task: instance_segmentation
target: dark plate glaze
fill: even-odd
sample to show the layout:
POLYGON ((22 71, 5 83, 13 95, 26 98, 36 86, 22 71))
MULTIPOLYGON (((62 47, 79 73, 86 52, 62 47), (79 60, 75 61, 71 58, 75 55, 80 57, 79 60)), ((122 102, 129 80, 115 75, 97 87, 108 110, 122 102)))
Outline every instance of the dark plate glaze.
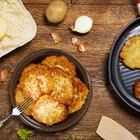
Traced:
POLYGON ((139 112, 140 112, 140 101, 139 101, 134 97, 133 92, 133 86, 136 80, 140 78, 140 70, 138 69, 130 69, 125 66, 122 62, 119 56, 121 49, 126 41, 130 38, 130 37, 135 36, 140 34, 140 17, 131 22, 130 24, 126 26, 120 34, 119 34, 114 43, 109 57, 109 63, 108 67, 109 73, 109 79, 112 86, 121 99, 132 108, 139 112))
POLYGON ((47 127, 47 126, 36 121, 31 117, 29 117, 24 114, 20 115, 20 118, 23 122, 32 127, 39 130, 49 132, 54 132, 66 129, 70 127, 79 121, 83 116, 86 112, 90 104, 92 96, 92 87, 90 79, 88 74, 85 68, 77 58, 73 55, 65 51, 57 49, 43 49, 33 53, 26 57, 18 64, 13 73, 10 82, 9 90, 10 100, 13 108, 14 106, 15 108, 14 92, 20 76, 21 72, 28 64, 32 63, 36 63, 40 62, 46 57, 52 55, 61 55, 65 56, 71 61, 75 64, 77 72, 78 77, 86 84, 89 89, 89 93, 86 101, 82 108, 78 111, 74 113, 69 115, 67 119, 63 122, 52 125, 54 126, 47 127))

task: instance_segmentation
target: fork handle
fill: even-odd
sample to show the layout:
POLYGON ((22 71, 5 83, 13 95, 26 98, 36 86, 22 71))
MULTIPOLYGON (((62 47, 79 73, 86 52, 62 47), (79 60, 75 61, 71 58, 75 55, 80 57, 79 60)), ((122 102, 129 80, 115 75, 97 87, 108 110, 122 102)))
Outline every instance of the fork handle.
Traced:
POLYGON ((9 115, 9 116, 5 118, 1 121, 0 122, 0 128, 3 126, 12 115, 9 115))

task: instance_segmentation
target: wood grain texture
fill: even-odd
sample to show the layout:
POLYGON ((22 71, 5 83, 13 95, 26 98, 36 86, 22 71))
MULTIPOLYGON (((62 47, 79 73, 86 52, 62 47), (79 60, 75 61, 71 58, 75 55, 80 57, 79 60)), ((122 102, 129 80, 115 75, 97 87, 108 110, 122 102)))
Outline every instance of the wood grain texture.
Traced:
POLYGON ((122 4, 126 5, 127 4, 133 4, 136 2, 133 0, 72 0, 72 4, 91 4, 89 5, 95 4, 99 5, 110 4, 111 5, 122 4))
MULTIPOLYGON (((78 5, 76 4, 80 5, 78 4, 83 5, 104 5, 108 4, 113 5, 121 4, 126 5, 131 4, 135 4, 135 1, 133 0, 66 0, 64 1, 68 4, 74 4, 78 5)), ((25 3, 32 3, 35 4, 33 3, 42 4, 48 4, 53 0, 22 0, 24 4, 25 3)))
MULTIPOLYGON (((140 140, 140 113, 133 110, 124 103, 122 101, 116 94, 110 85, 108 79, 108 70, 107 72, 108 57, 114 40, 118 34, 127 24, 138 16, 137 8, 132 1, 128 0, 110 0, 102 1, 98 0, 90 1, 92 0, 80 1, 73 1, 73 5, 69 5, 69 10, 65 19, 62 23, 57 26, 53 26, 48 23, 45 17, 44 13, 48 3, 51 1, 49 0, 23 0, 26 7, 32 15, 36 22, 38 28, 36 37, 29 43, 20 48, 19 48, 8 54, 0 59, 0 71, 5 69, 9 69, 13 72, 18 63, 25 57, 29 54, 38 50, 45 48, 55 48, 65 50, 75 55, 86 67, 91 79, 93 88, 93 93, 92 100, 90 106, 85 115, 77 124, 67 130, 55 133, 46 133, 38 131, 35 131, 35 135, 30 140, 95 140, 103 140, 95 133, 102 115, 108 116, 116 121, 121 124, 131 132, 140 140), (75 19, 81 15, 85 15, 89 16, 94 20, 94 24, 92 30, 87 34, 82 36, 71 32, 69 26, 74 24, 75 19), (74 45, 72 45, 71 40, 74 36, 82 40, 87 40, 90 44, 89 50, 84 53, 79 53, 74 45), (51 32, 56 32, 63 36, 63 41, 59 44, 54 44, 51 36, 51 32)), ((24 125, 22 121, 17 118, 14 118, 5 125, 0 131, 0 139, 5 140, 18 140, 16 133, 18 129, 22 128, 24 125)), ((0 119, 9 114, 11 109, 11 107, 8 93, 8 89, 10 77, 8 77, 4 82, 0 82, 0 119)))
MULTIPOLYGON (((22 0, 23 3, 27 3, 36 4, 48 4, 53 0, 22 0)), ((72 1, 70 0, 63 0, 68 4, 72 4, 72 1)))

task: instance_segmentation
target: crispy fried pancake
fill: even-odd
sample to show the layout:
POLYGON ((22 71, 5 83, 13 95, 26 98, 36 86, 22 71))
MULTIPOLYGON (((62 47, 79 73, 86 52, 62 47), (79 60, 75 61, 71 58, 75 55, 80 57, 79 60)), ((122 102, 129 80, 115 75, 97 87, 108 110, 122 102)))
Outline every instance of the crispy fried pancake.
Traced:
POLYGON ((88 89, 84 83, 79 79, 75 77, 76 75, 76 70, 75 65, 66 58, 67 57, 61 56, 49 56, 42 61, 42 63, 34 64, 30 64, 22 71, 20 79, 15 91, 15 101, 18 106, 23 100, 24 100, 28 97, 33 97, 34 101, 30 107, 25 110, 25 114, 28 115, 32 115, 35 120, 42 123, 47 124, 45 125, 50 126, 54 124, 62 121, 66 119, 68 115, 80 109, 83 105, 88 94, 88 89))
POLYGON ((62 69, 69 74, 73 76, 76 76, 76 70, 75 65, 64 56, 49 56, 45 58, 42 62, 42 63, 46 64, 51 67, 57 67, 62 69))
POLYGON ((140 79, 139 79, 135 82, 134 87, 134 96, 138 99, 140 100, 140 79))
POLYGON ((29 71, 33 68, 36 68, 36 64, 30 64, 24 68, 21 74, 21 75, 29 71))
POLYGON ((140 34, 139 36, 135 36, 130 38, 130 39, 127 40, 120 53, 120 57, 121 57, 123 62, 127 67, 135 69, 133 68, 140 68, 140 34))
MULTIPOLYGON (((24 94, 24 90, 23 90, 21 85, 19 85, 21 84, 17 85, 17 87, 15 91, 15 99, 16 105, 18 105, 22 102, 27 98, 24 94)), ((30 116, 31 114, 31 104, 24 112, 25 114, 30 116)))
POLYGON ((46 70, 48 70, 49 66, 47 64, 39 63, 35 65, 37 65, 37 66, 42 68, 46 70))
POLYGON ((51 94, 52 90, 53 92, 54 85, 53 81, 50 75, 50 72, 41 67, 37 65, 35 66, 34 67, 27 70, 25 71, 27 72, 22 72, 22 74, 20 78, 20 82, 23 87, 22 88, 24 89, 26 97, 27 96, 29 96, 33 98, 33 99, 37 99, 39 97, 43 94, 51 94))
POLYGON ((80 109, 81 109, 82 106, 85 102, 86 98, 88 94, 88 89, 84 83, 78 78, 74 77, 73 81, 74 91, 74 98, 72 103, 68 108, 68 112, 69 114, 74 112, 80 109))
POLYGON ((48 126, 50 126, 54 124, 62 121, 66 119, 67 115, 67 111, 66 107, 62 104, 61 104, 52 97, 48 95, 44 95, 42 96, 32 104, 31 115, 32 113, 33 118, 39 122, 46 124, 48 126))
POLYGON ((52 96, 59 101, 59 102, 64 104, 65 105, 70 105, 73 99, 74 94, 72 93, 74 93, 73 88, 72 81, 71 77, 62 70, 63 69, 57 68, 50 68, 51 76, 53 78, 54 84, 54 90, 51 94, 51 96, 52 96))

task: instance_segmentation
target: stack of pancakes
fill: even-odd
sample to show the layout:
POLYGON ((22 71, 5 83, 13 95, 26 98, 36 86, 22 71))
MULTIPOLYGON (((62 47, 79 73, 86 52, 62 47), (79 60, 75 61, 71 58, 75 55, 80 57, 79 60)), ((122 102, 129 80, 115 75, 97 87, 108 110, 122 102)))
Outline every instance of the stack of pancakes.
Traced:
POLYGON ((30 64, 26 67, 23 70, 15 91, 15 99, 16 105, 18 105, 27 98, 30 97, 34 100, 30 107, 27 108, 24 112, 26 115, 31 116, 36 120, 49 126, 62 121, 66 119, 68 115, 69 114, 73 113, 81 108, 83 104, 84 104, 89 91, 86 85, 77 77, 76 76, 76 70, 75 65, 64 56, 47 56, 41 63, 35 64, 30 64))

